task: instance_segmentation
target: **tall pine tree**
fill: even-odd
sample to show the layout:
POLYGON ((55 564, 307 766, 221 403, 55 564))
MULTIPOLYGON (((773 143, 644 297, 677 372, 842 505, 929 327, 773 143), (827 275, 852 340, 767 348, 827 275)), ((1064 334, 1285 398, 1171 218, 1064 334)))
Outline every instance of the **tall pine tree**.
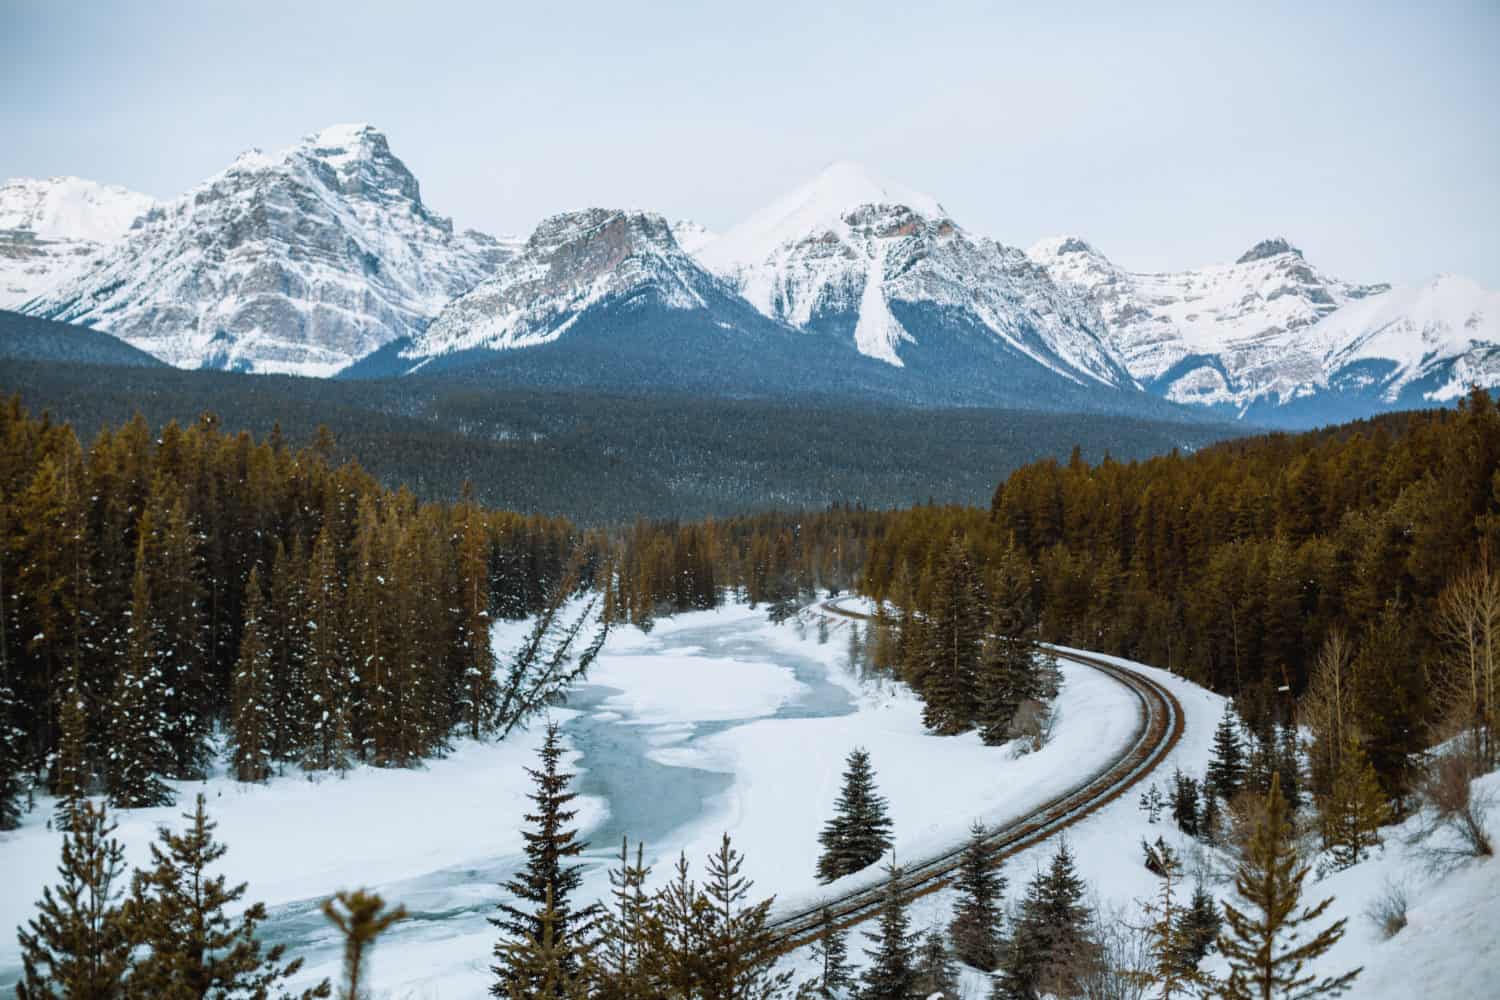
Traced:
POLYGON ((232 680, 233 761, 236 779, 243 782, 263 782, 271 776, 275 735, 275 692, 273 686, 274 659, 258 568, 253 568, 246 586, 245 611, 238 658, 232 680))
POLYGON ((70 1000, 74 998, 109 1000, 126 997, 125 979, 130 969, 133 944, 129 923, 119 903, 124 862, 123 846, 111 836, 116 827, 108 822, 105 811, 84 800, 79 806, 70 832, 63 838, 59 885, 44 889, 37 913, 19 933, 24 974, 16 989, 18 1000, 70 1000))
POLYGON ((1313 934, 1310 925, 1319 920, 1333 902, 1332 896, 1311 907, 1298 909, 1308 868, 1298 860, 1287 803, 1279 788, 1279 776, 1273 776, 1262 813, 1254 827, 1242 861, 1238 865, 1234 886, 1246 909, 1224 904, 1225 929, 1217 941, 1231 972, 1220 991, 1225 1000, 1287 1000, 1340 995, 1350 987, 1361 969, 1322 979, 1303 973, 1307 962, 1326 953, 1343 935, 1346 922, 1343 918, 1313 934))
MULTIPOLYGON (((530 971, 512 964, 508 942, 540 941, 548 930, 544 925, 544 913, 551 908, 550 931, 558 941, 582 942, 601 915, 597 904, 573 909, 572 896, 582 881, 582 866, 567 863, 584 852, 588 843, 577 840, 577 831, 569 825, 577 813, 570 806, 577 794, 570 790, 573 774, 560 768, 564 751, 558 724, 549 721, 538 754, 540 767, 527 769, 535 788, 529 795, 534 810, 524 817, 530 828, 523 831, 527 861, 523 870, 503 887, 518 903, 499 903, 500 916, 489 921, 505 935, 495 948, 493 996, 508 997, 514 988, 538 989, 539 985, 530 971)), ((577 972, 568 958, 565 972, 577 972)))
POLYGON ((916 983, 916 973, 909 922, 907 893, 901 882, 903 872, 892 863, 886 868, 887 880, 879 913, 877 929, 865 935, 874 947, 865 950, 869 962, 861 978, 860 1000, 908 1000, 916 983))
POLYGON ((994 859, 994 850, 987 841, 987 832, 983 825, 976 822, 971 828, 969 840, 964 850, 955 883, 958 895, 950 928, 955 953, 959 960, 972 967, 988 972, 995 969, 1000 959, 1000 926, 1002 897, 1006 883, 994 859))
POLYGON ((873 770, 867 750, 857 746, 847 757, 841 794, 835 805, 835 814, 827 823, 819 838, 823 848, 817 866, 818 877, 826 883, 864 869, 878 861, 891 846, 891 825, 885 799, 876 792, 873 770))
POLYGON ((129 631, 124 664, 117 678, 110 711, 110 741, 107 760, 107 776, 111 803, 124 809, 164 805, 173 802, 172 792, 159 777, 176 766, 165 737, 167 713, 164 686, 152 641, 152 612, 146 564, 149 558, 144 537, 149 528, 150 518, 142 518, 142 539, 138 548, 129 631))

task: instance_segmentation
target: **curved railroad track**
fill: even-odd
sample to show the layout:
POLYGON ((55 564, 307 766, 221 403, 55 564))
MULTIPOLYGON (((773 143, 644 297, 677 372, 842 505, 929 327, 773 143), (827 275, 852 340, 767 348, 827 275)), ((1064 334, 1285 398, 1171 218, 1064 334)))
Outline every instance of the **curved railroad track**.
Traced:
MULTIPOLYGON (((1183 733, 1184 717, 1181 705, 1169 689, 1141 672, 1090 655, 1052 650, 1054 656, 1101 671, 1131 690, 1140 704, 1140 723, 1133 741, 1106 765, 1030 813, 990 832, 987 838, 998 861, 1040 843, 1114 801, 1150 774, 1175 746, 1183 733)), ((811 942, 817 935, 825 909, 839 927, 850 927, 876 915, 886 888, 883 883, 853 891, 777 917, 769 923, 774 947, 781 954, 811 942)), ((964 844, 903 868, 902 883, 908 898, 930 894, 948 886, 961 861, 964 844)), ((840 608, 835 598, 819 605, 823 613, 856 620, 869 620, 871 616, 840 608)))

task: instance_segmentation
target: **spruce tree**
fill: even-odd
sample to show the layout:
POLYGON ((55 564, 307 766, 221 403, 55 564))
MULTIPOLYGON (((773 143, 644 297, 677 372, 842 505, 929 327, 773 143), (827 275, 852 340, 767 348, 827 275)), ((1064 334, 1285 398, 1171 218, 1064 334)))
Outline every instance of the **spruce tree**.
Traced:
POLYGON ((237 780, 244 782, 263 782, 271 776, 274 743, 273 666, 272 651, 258 568, 253 568, 246 586, 245 610, 238 659, 232 681, 233 764, 237 780))
MULTIPOLYGON (((170 788, 158 777, 174 767, 169 744, 165 739, 166 711, 162 678, 151 641, 151 607, 146 568, 147 552, 143 539, 138 551, 125 662, 117 678, 110 708, 110 742, 106 762, 110 802, 121 809, 168 805, 174 800, 170 788)), ((143 531, 147 530, 150 518, 143 518, 143 531)))
POLYGON ((638 844, 634 862, 631 861, 627 838, 622 838, 618 867, 609 870, 608 875, 611 888, 611 904, 600 918, 595 967, 595 982, 601 994, 619 1000, 653 1000, 654 971, 646 966, 653 902, 643 889, 652 869, 644 863, 644 844, 638 844))
POLYGON ((856 982, 848 965, 848 957, 846 932, 838 926, 830 911, 826 907, 821 911, 818 935, 812 946, 812 953, 818 969, 818 976, 814 993, 821 1000, 847 1000, 856 982))
POLYGON ((1227 801, 1239 791, 1245 779, 1245 750, 1238 731, 1237 720, 1232 706, 1226 705, 1225 711, 1215 731, 1211 761, 1208 768, 1206 780, 1216 794, 1227 801))
POLYGON ((307 612, 305 600, 307 569, 302 537, 296 536, 290 550, 278 540, 272 564, 270 594, 266 607, 267 635, 270 645, 272 709, 271 752, 276 761, 296 761, 304 754, 303 738, 307 727, 303 715, 306 705, 307 612))
POLYGON ((893 863, 886 867, 887 879, 878 920, 878 930, 864 934, 874 947, 864 950, 870 961, 862 976, 859 1000, 908 1000, 916 981, 916 975, 907 907, 908 900, 901 882, 903 871, 893 863))
POLYGON ((255 932, 266 916, 264 903, 253 903, 232 919, 229 913, 245 895, 246 884, 228 888, 224 875, 210 872, 228 848, 214 839, 216 824, 207 818, 204 795, 197 795, 194 813, 183 815, 190 825, 179 834, 163 827, 151 849, 151 868, 136 873, 126 911, 137 941, 147 946, 130 979, 135 995, 162 997, 297 997, 303 999, 330 995, 327 981, 294 995, 285 989, 285 982, 302 968, 301 958, 284 963, 285 945, 264 949, 255 932))
POLYGON ((1220 989, 1225 1000, 1287 1000, 1340 995, 1350 987, 1361 969, 1322 979, 1303 973, 1306 963, 1324 954, 1344 935, 1345 918, 1313 934, 1310 925, 1321 918, 1333 901, 1332 896, 1311 907, 1298 909, 1308 868, 1300 863, 1295 848, 1288 806, 1279 786, 1279 776, 1273 776, 1263 812, 1255 826, 1243 858, 1237 868, 1235 884, 1246 911, 1225 903, 1223 916, 1227 925, 1217 944, 1229 964, 1230 974, 1220 989))
POLYGON ((1063 840, 1045 872, 1039 872, 1030 883, 991 993, 993 1000, 1034 1000, 1043 994, 1076 995, 1081 978, 1097 957, 1097 946, 1088 933, 1089 912, 1084 903, 1085 885, 1077 874, 1070 849, 1063 840))
POLYGON ((1200 838, 1209 845, 1218 845, 1222 831, 1222 813, 1218 796, 1206 781, 1201 784, 1202 798, 1202 806, 1198 822, 1200 838))
POLYGON ((868 751, 858 746, 847 757, 841 794, 835 805, 835 814, 827 823, 819 838, 823 848, 817 867, 818 877, 825 883, 866 868, 878 861, 892 845, 890 821, 885 800, 876 790, 868 751))
POLYGON ((1391 811, 1374 769, 1359 742, 1352 737, 1347 740, 1334 776, 1331 793, 1320 803, 1320 826, 1324 847, 1330 851, 1334 865, 1341 870, 1356 864, 1381 842, 1378 829, 1390 819, 1391 811))
POLYGON ((350 679, 345 659, 346 652, 341 637, 344 621, 343 594, 335 558, 335 541, 327 525, 318 536, 309 561, 306 594, 306 627, 309 635, 306 652, 305 675, 306 702, 302 714, 307 728, 301 741, 305 749, 305 765, 311 769, 345 769, 349 763, 349 753, 353 741, 348 710, 350 679))
POLYGON ((499 701, 499 690, 495 675, 496 663, 491 643, 491 590, 489 580, 489 539, 483 515, 476 506, 468 503, 459 514, 460 544, 457 569, 462 611, 460 642, 463 648, 462 704, 465 726, 471 739, 478 740, 493 728, 499 701))
POLYGON ((209 761, 209 738, 212 718, 223 708, 223 689, 215 690, 209 647, 209 625, 204 615, 204 597, 197 537, 178 485, 160 474, 152 485, 151 496, 138 533, 149 579, 150 615, 145 623, 154 665, 163 691, 161 733, 171 750, 165 775, 181 779, 202 778, 209 761))
POLYGON ((14 830, 19 826, 21 818, 21 799, 24 788, 25 757, 24 752, 25 730, 18 724, 19 702, 6 680, 4 673, 0 671, 0 831, 14 830))
POLYGON ((784 994, 790 980, 791 973, 776 974, 771 971, 776 959, 767 925, 773 898, 747 903, 753 882, 740 874, 744 857, 734 849, 726 832, 719 847, 708 859, 702 897, 706 905, 703 940, 698 948, 704 968, 696 994, 704 1000, 766 1000, 784 994))
POLYGON ((958 972, 946 940, 940 931, 933 929, 923 936, 915 954, 912 996, 925 999, 940 994, 945 1000, 958 997, 957 986, 958 972))
POLYGON ((509 1000, 590 1000, 589 979, 591 973, 588 951, 560 934, 558 916, 551 902, 551 892, 549 888, 546 903, 538 915, 540 929, 539 936, 504 941, 502 960, 513 972, 507 983, 505 997, 509 1000))
POLYGON ((58 828, 64 831, 74 830, 88 794, 91 776, 88 764, 87 739, 87 709, 84 692, 75 659, 67 675, 66 684, 60 693, 60 739, 52 792, 57 800, 54 819, 58 828))
POLYGON ((986 841, 987 830, 977 821, 971 828, 969 840, 964 850, 955 883, 958 895, 950 928, 955 954, 959 960, 972 967, 988 972, 994 970, 999 963, 1001 951, 1000 933, 1001 903, 1005 880, 994 860, 994 850, 986 841))
MULTIPOLYGON (((574 910, 571 897, 581 883, 583 867, 567 863, 584 852, 588 843, 577 840, 577 830, 569 826, 577 811, 568 807, 577 797, 570 789, 574 774, 560 769, 564 751, 558 724, 549 721, 538 754, 539 768, 526 768, 535 788, 528 796, 535 808, 524 817, 531 828, 523 831, 527 861, 522 871, 503 886, 518 903, 499 903, 500 916, 489 921, 505 935, 494 947, 496 980, 491 989, 492 996, 507 997, 512 989, 539 987, 528 971, 512 966, 505 939, 512 942, 541 941, 545 931, 542 918, 550 905, 552 932, 558 941, 583 942, 600 914, 597 904, 574 910)), ((565 955, 569 975, 577 971, 565 955)))
POLYGON ((1201 880, 1196 885, 1192 898, 1180 919, 1180 928, 1178 962, 1182 968, 1196 968, 1212 949, 1221 929, 1222 919, 1217 902, 1201 880))
POLYGON ((342 891, 324 902, 322 911, 344 939, 343 976, 339 991, 340 1000, 365 1000, 369 995, 364 983, 365 962, 377 938, 394 924, 409 915, 403 905, 387 910, 384 900, 378 895, 358 890, 351 893, 342 891))
POLYGON ((924 629, 925 647, 918 653, 923 658, 918 670, 922 680, 920 691, 924 701, 923 724, 937 733, 949 735, 963 732, 972 726, 978 714, 977 686, 985 623, 977 576, 963 539, 953 536, 937 569, 931 605, 924 629))
POLYGON ((18 934, 22 953, 23 975, 17 986, 17 1000, 66 1000, 70 998, 113 1000, 126 997, 125 981, 130 972, 133 946, 129 924, 119 904, 124 863, 123 846, 110 836, 116 827, 107 821, 105 810, 83 800, 63 841, 58 886, 45 888, 36 914, 18 934))
POLYGON ((1171 796, 1171 809, 1174 822, 1182 832, 1195 837, 1199 835, 1199 790, 1196 780, 1177 769, 1173 774, 1171 796))
POLYGON ((1001 604, 997 607, 984 643, 976 696, 981 738, 988 745, 1000 745, 1011 739, 1011 728, 1016 712, 1023 701, 1041 694, 1041 667, 1037 644, 1026 634, 1024 620, 1017 606, 1001 604))
POLYGON ((1196 964, 1183 961, 1186 950, 1182 913, 1175 897, 1175 891, 1182 874, 1181 860, 1169 846, 1159 839, 1152 853, 1154 863, 1151 867, 1158 877, 1158 890, 1154 898, 1141 904, 1148 921, 1144 928, 1148 937, 1152 966, 1136 974, 1141 983, 1157 987, 1156 997, 1165 1000, 1183 996, 1193 989, 1201 991, 1209 986, 1209 979, 1197 970, 1196 964))

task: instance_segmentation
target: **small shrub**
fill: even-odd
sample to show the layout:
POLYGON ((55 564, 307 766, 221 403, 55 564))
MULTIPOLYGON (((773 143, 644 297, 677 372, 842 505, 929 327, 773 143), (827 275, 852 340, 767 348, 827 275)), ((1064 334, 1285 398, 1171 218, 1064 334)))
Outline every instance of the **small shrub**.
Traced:
POLYGON ((1385 939, 1392 938, 1407 925, 1408 895, 1405 884, 1387 879, 1382 891, 1366 908, 1365 915, 1376 927, 1385 939))

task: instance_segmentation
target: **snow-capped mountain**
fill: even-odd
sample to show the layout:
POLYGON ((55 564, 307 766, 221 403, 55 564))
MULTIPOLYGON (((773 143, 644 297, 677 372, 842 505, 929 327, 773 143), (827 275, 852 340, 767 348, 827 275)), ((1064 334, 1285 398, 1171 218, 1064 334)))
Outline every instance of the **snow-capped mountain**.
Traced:
POLYGON ((915 360, 931 365, 973 360, 976 352, 1022 358, 1071 382, 1133 389, 1134 381, 1102 342, 1099 318, 1087 302, 1059 287, 1021 251, 963 230, 936 199, 880 180, 856 164, 840 162, 728 232, 702 246, 697 256, 764 314, 805 330, 824 331, 849 338, 861 354, 900 368, 915 360))
POLYGON ((179 367, 328 375, 395 339, 416 335, 454 297, 466 291, 513 252, 513 246, 474 232, 455 233, 451 222, 425 208, 416 178, 390 150, 386 136, 367 124, 328 128, 273 156, 253 151, 241 155, 230 167, 174 201, 153 209, 90 270, 27 304, 27 313, 98 327, 179 367))
POLYGON ((0 186, 0 308, 13 309, 87 270, 107 247, 119 241, 138 218, 150 210, 156 202, 148 195, 73 177, 56 177, 48 179, 11 179, 0 186))
POLYGON ((589 310, 629 300, 634 309, 648 304, 675 311, 709 309, 711 300, 725 297, 727 291, 677 245, 673 227, 657 214, 604 209, 563 213, 543 221, 515 256, 480 284, 448 305, 433 323, 400 352, 406 358, 421 359, 470 350, 498 351, 538 345, 558 339, 589 310))
POLYGON ((1500 314, 1495 295, 1464 278, 1442 277, 1417 287, 1393 290, 1386 284, 1359 285, 1333 278, 1306 261, 1299 250, 1282 238, 1262 240, 1232 263, 1173 273, 1137 273, 1121 268, 1078 237, 1061 237, 1036 243, 1028 253, 1060 282, 1084 293, 1105 321, 1109 346, 1142 384, 1174 402, 1218 408, 1255 421, 1303 423, 1452 400, 1473 384, 1500 386, 1500 314))
POLYGON ((1329 277, 1307 263, 1300 252, 1283 239, 1264 239, 1231 263, 1175 273, 1149 274, 1127 272, 1076 236, 1040 241, 1028 253, 1061 283, 1082 291, 1105 321, 1109 345, 1136 379, 1174 402, 1243 408, 1258 400, 1289 401, 1317 379, 1322 363, 1310 341, 1297 335, 1348 303, 1387 291, 1388 285, 1357 286, 1329 277))

